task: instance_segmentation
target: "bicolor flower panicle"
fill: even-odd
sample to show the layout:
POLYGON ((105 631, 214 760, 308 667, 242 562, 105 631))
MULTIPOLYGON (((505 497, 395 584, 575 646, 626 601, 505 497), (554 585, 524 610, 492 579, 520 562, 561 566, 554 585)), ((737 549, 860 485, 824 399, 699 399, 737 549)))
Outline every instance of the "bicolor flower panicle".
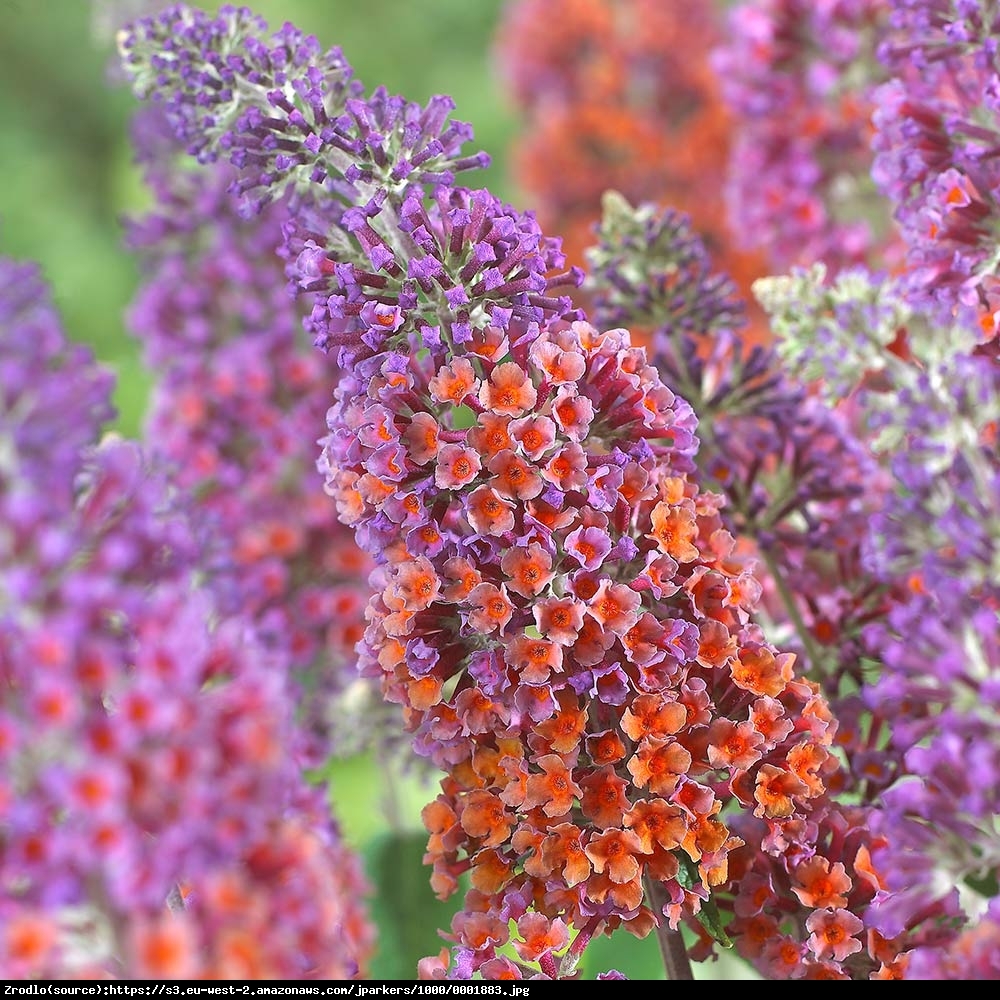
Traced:
POLYGON ((909 0, 890 0, 891 19, 879 53, 890 77, 876 93, 873 175, 881 191, 891 200, 907 251, 907 292, 919 307, 934 310, 939 321, 948 326, 957 316, 977 327, 986 340, 996 337, 1000 295, 997 276, 998 203, 1000 180, 995 154, 999 136, 996 54, 997 13, 992 3, 939 0, 923 4, 909 0))
MULTIPOLYGON (((288 212, 285 202, 274 203, 250 219, 239 218, 226 191, 234 171, 223 163, 182 171, 172 169, 180 151, 158 108, 146 108, 135 123, 137 153, 158 202, 154 211, 129 223, 130 242, 145 264, 144 280, 129 313, 131 329, 144 346, 147 363, 156 376, 145 432, 151 447, 173 468, 172 479, 195 499, 197 511, 214 538, 209 575, 226 608, 256 620, 262 636, 286 658, 297 689, 304 741, 299 750, 318 763, 332 751, 356 751, 362 727, 334 718, 351 704, 373 710, 382 700, 359 692, 354 647, 363 632, 370 560, 356 547, 351 531, 330 521, 315 461, 315 427, 322 422, 336 370, 302 331, 302 312, 289 296, 277 251, 288 212)), ((378 725, 368 713, 365 728, 372 739, 380 740, 399 725, 378 725)))
POLYGON ((833 763, 828 748, 835 731, 816 688, 793 675, 793 657, 770 648, 749 616, 759 591, 719 519, 719 497, 699 493, 693 481, 694 421, 689 406, 670 391, 621 329, 601 333, 587 323, 558 321, 527 328, 514 343, 482 356, 476 346, 496 335, 485 326, 464 351, 420 358, 392 353, 371 361, 338 394, 323 457, 341 519, 353 524, 384 561, 385 586, 371 605, 361 667, 381 679, 387 698, 404 704, 417 749, 449 773, 438 799, 425 809, 436 890, 447 896, 468 871, 474 887, 453 927, 455 974, 497 975, 509 918, 518 920, 519 976, 537 965, 548 976, 570 974, 589 938, 623 924, 637 934, 695 917, 727 877, 729 852, 743 842, 729 831, 724 808, 746 809, 778 826, 807 812, 833 763), (665 901, 653 907, 642 879, 661 885, 665 901), (567 928, 581 931, 568 951, 567 928))
MULTIPOLYGON (((308 322, 319 346, 336 351, 342 369, 320 463, 338 514, 379 565, 361 653, 362 672, 380 680, 386 699, 402 704, 417 750, 445 771, 441 793, 425 810, 434 887, 444 897, 468 874, 472 887, 451 929, 451 975, 570 977, 590 938, 624 925, 637 934, 687 921, 714 927, 712 891, 728 882, 729 854, 742 844, 729 813, 757 816, 756 840, 806 820, 836 765, 830 751, 835 726, 817 686, 795 676, 793 655, 772 648, 751 617, 760 590, 720 519, 721 497, 699 490, 694 474, 695 417, 621 328, 599 332, 558 291, 580 279, 562 266, 559 244, 487 192, 456 188, 443 165, 472 166, 449 141, 434 148, 444 159, 431 171, 432 154, 412 156, 432 117, 397 99, 344 97, 345 68, 310 40, 288 50, 289 28, 265 42, 262 27, 228 11, 213 20, 178 7, 127 32, 121 46, 141 92, 152 90, 180 135, 204 159, 252 148, 265 172, 255 172, 256 204, 288 194, 284 253, 290 281, 314 303, 308 322), (255 111, 271 85, 296 102, 296 118, 255 111), (513 922, 516 961, 501 952, 513 922)), ((271 90, 265 100, 280 110, 283 98, 271 90)), ((434 960, 424 973, 445 974, 434 960)))
POLYGON ((751 0, 730 9, 727 39, 715 52, 714 65, 734 122, 726 191, 731 229, 740 244, 765 252, 773 269, 824 261, 832 270, 860 262, 881 263, 896 256, 886 208, 870 179, 873 90, 886 76, 875 55, 885 30, 890 0, 834 0, 817 4, 804 0, 751 0))
POLYGON ((293 742, 293 718, 282 666, 256 638, 248 621, 223 614, 212 590, 198 584, 205 541, 176 487, 130 442, 110 440, 97 447, 97 428, 109 412, 109 380, 80 349, 70 349, 34 272, 5 261, 0 264, 0 367, 5 381, 0 432, 14 480, 0 480, 4 504, 18 519, 6 521, 0 557, 3 601, 0 607, 0 751, 4 764, 0 788, 0 968, 10 978, 55 977, 352 976, 364 965, 370 946, 360 871, 289 747, 293 742), (43 439, 60 449, 71 484, 31 472, 43 439))

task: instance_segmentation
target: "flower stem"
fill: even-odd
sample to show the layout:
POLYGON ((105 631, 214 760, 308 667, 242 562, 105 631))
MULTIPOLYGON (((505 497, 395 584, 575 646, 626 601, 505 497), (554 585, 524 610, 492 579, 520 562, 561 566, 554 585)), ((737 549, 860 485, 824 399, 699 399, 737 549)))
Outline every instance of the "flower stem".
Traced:
POLYGON ((668 981, 695 980, 687 954, 687 950, 680 930, 673 930, 667 924, 663 915, 663 908, 667 901, 666 894, 658 881, 648 878, 645 881, 646 893, 657 920, 656 934, 664 964, 666 977, 668 981))

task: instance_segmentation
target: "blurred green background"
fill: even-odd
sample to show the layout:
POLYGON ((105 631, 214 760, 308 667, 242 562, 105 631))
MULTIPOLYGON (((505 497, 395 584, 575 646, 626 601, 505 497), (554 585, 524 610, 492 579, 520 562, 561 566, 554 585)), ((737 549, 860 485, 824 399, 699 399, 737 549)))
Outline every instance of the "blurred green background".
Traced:
MULTIPOLYGON (((123 313, 137 285, 137 269, 121 245, 121 217, 145 207, 145 194, 131 161, 127 126, 135 101, 113 75, 113 29, 143 6, 140 0, 0 0, 0 254, 41 263, 70 336, 91 345, 99 358, 118 373, 119 431, 132 435, 139 433, 150 379, 140 365, 137 346, 124 330, 123 313)), ((250 5, 276 28, 285 19, 316 35, 324 45, 340 45, 362 81, 421 101, 435 93, 451 93, 458 105, 456 117, 474 124, 478 145, 493 156, 493 167, 468 182, 485 186, 520 208, 526 208, 507 172, 506 152, 519 122, 498 86, 490 47, 504 0, 258 0, 250 5)), ((437 927, 447 927, 458 900, 438 904, 428 888, 428 871, 421 866, 425 838, 418 812, 435 792, 412 777, 392 776, 381 763, 361 757, 336 764, 331 775, 336 812, 349 842, 361 852, 375 890, 371 908, 379 928, 379 948, 370 972, 377 978, 412 978, 418 958, 440 950, 437 927)), ((582 972, 587 979, 612 966, 637 979, 663 978, 656 943, 618 936, 591 947, 582 972)), ((741 964, 724 963, 698 971, 699 977, 750 978, 741 964)))

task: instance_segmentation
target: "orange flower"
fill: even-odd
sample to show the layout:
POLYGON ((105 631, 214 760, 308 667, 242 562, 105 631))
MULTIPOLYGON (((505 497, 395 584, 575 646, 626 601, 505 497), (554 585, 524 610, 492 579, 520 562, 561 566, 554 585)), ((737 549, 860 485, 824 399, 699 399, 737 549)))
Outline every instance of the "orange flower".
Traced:
POLYGON ((512 530, 515 524, 512 501, 502 497, 491 487, 484 485, 476 488, 467 498, 467 514, 470 524, 477 533, 500 536, 512 530))
POLYGON ((873 865, 870 850, 867 845, 862 845, 858 850, 854 862, 855 873, 872 893, 886 888, 879 873, 873 865))
POLYGON ((581 442, 586 435, 594 418, 594 405, 586 396, 580 396, 575 387, 566 385, 559 388, 552 402, 553 417, 565 435, 574 441, 581 442))
POLYGON ((768 944, 765 950, 765 955, 768 969, 776 979, 784 981, 801 977, 804 971, 803 956, 803 947, 798 941, 786 936, 782 936, 768 944))
POLYGON ((661 882, 666 882, 676 877, 679 870, 679 862, 675 853, 655 847, 652 854, 644 857, 644 873, 652 879, 661 882))
POLYGON ((504 651, 504 660, 518 672, 520 680, 526 685, 544 685, 552 672, 562 672, 563 647, 546 639, 522 635, 514 638, 504 651))
POLYGON ((672 797, 672 801, 683 808, 692 817, 698 817, 713 814, 718 811, 718 802, 712 789, 693 780, 689 780, 685 778, 681 783, 677 791, 672 797))
POLYGON ((474 480, 481 470, 481 461, 479 455, 473 450, 457 444, 450 444, 442 447, 438 453, 434 473, 435 485, 442 489, 457 490, 467 485, 474 480))
POLYGON ((700 627, 700 635, 697 659, 703 666, 714 668, 721 667, 727 664, 737 652, 738 646, 735 638, 724 624, 715 620, 709 620, 702 623, 700 627))
POLYGON ((625 653, 630 662, 642 667, 648 667, 664 659, 663 649, 659 644, 665 634, 665 630, 651 613, 644 612, 635 625, 626 632, 621 638, 625 653))
MULTIPOLYGON (((693 819, 682 842, 682 846, 692 860, 701 861, 704 855, 714 855, 727 845, 729 831, 725 824, 717 818, 716 814, 721 808, 721 803, 716 802, 713 812, 707 815, 700 815, 693 819)), ((740 846, 742 841, 734 838, 731 847, 740 846)))
POLYGON ((527 513, 529 517, 549 530, 555 532, 567 527, 574 521, 576 515, 572 509, 559 510, 541 498, 536 498, 527 502, 527 513))
POLYGON ((632 830, 638 837, 644 853, 651 854, 656 847, 670 852, 680 845, 686 834, 688 821, 683 812, 679 807, 661 798, 638 801, 624 816, 624 826, 632 830))
POLYGON ((607 730, 603 732, 590 735, 586 739, 586 747, 593 763, 598 766, 615 764, 625 757, 625 747, 621 738, 615 730, 607 730))
POLYGON ((812 742, 802 742, 791 748, 787 755, 786 762, 789 767, 809 788, 809 794, 813 796, 822 794, 825 789, 823 780, 816 772, 825 765, 830 758, 830 753, 825 747, 812 742))
POLYGON ((389 604, 389 598, 397 599, 401 604, 403 609, 414 612, 428 608, 438 597, 440 581, 430 561, 422 556, 395 566, 392 581, 386 589, 386 603, 389 604))
POLYGON ((795 810, 794 798, 805 795, 808 791, 807 785, 791 772, 765 763, 760 769, 756 778, 754 797, 758 804, 753 813, 759 817, 776 818, 784 818, 791 815, 795 810))
POLYGON ((508 577, 510 589, 524 597, 533 597, 548 585, 554 576, 552 569, 552 557, 539 543, 533 542, 526 546, 519 546, 507 551, 501 560, 501 567, 508 577))
POLYGON ((634 508, 644 500, 652 499, 655 494, 653 487, 649 484, 649 473, 640 465, 634 462, 626 465, 623 470, 623 481, 619 489, 619 493, 626 501, 630 508, 634 508))
POLYGON ((583 777, 580 782, 583 792, 581 807, 584 815, 602 828, 617 827, 621 825, 623 816, 630 806, 625 790, 630 784, 618 775, 612 767, 603 767, 583 777))
POLYGON ((576 383, 585 372, 586 364, 585 358, 579 351, 565 350, 551 341, 538 340, 533 343, 530 352, 531 361, 545 373, 545 381, 553 385, 576 383))
POLYGON ((576 442, 570 442, 549 459, 541 474, 548 481, 559 487, 564 491, 579 489, 587 483, 587 457, 580 445, 576 442))
POLYGON ((605 629, 618 635, 625 635, 639 620, 638 608, 641 600, 640 594, 623 584, 614 583, 608 578, 603 578, 600 582, 597 590, 588 602, 588 611, 605 629))
POLYGON ((644 896, 641 875, 622 883, 617 883, 612 880, 609 874, 605 873, 592 875, 587 883, 586 890, 587 898, 602 904, 609 895, 615 905, 625 910, 634 910, 641 906, 644 896))
POLYGON ((796 867, 793 873, 794 877, 799 884, 791 888, 803 905, 814 909, 827 908, 841 908, 847 905, 847 894, 851 891, 853 884, 842 863, 836 862, 831 866, 829 860, 819 855, 815 855, 796 867))
POLYGON ((418 711, 426 711, 440 702, 442 694, 442 681, 433 675, 430 675, 408 682, 406 687, 408 703, 418 711))
POLYGON ((899 953, 898 948, 893 940, 888 940, 872 928, 867 931, 867 951, 873 958, 882 963, 880 969, 869 977, 876 980, 900 980, 904 978, 909 959, 909 952, 899 953))
POLYGON ((472 340, 468 345, 469 352, 488 361, 496 361, 506 355, 509 350, 509 341, 502 328, 487 326, 473 330, 472 340))
POLYGON ((456 603, 463 601, 482 580, 480 572, 466 558, 454 557, 446 561, 443 568, 446 577, 453 582, 449 584, 443 589, 442 594, 445 600, 456 603))
POLYGON ((694 512, 689 506, 674 506, 662 501, 654 507, 651 517, 652 531, 647 537, 656 542, 661 551, 681 563, 690 562, 698 558, 698 550, 693 543, 698 534, 698 528, 694 512))
POLYGON ((807 943, 815 956, 821 960, 829 958, 836 962, 842 962, 850 956, 863 948, 862 942, 853 936, 863 930, 863 922, 847 909, 823 909, 814 911, 806 920, 806 927, 811 933, 807 943))
POLYGON ((502 715, 507 713, 502 705, 492 700, 478 688, 467 688, 460 693, 455 700, 456 717, 461 721, 463 733, 468 734, 488 733, 496 728, 502 715))
POLYGON ((783 692, 788 682, 792 680, 795 653, 785 653, 775 656, 766 646, 745 647, 739 651, 737 660, 732 667, 732 679, 737 686, 756 694, 776 697, 783 692))
POLYGON ((520 416, 534 407, 537 399, 537 393, 527 373, 515 362, 507 362, 497 366, 490 375, 489 382, 484 382, 480 389, 479 398, 483 407, 494 412, 516 417, 520 416))
POLYGON ((389 497, 395 493, 395 486, 370 473, 366 473, 356 480, 357 492, 364 502, 378 507, 389 497))
POLYGON ((550 418, 536 414, 513 421, 510 425, 510 430, 524 455, 536 462, 554 444, 555 436, 555 426, 550 418))
POLYGON ((505 758, 521 759, 523 755, 523 748, 519 739, 497 739, 497 746, 477 745, 473 752, 472 762, 474 771, 485 785, 490 786, 503 783, 501 763, 505 758))
POLYGON ((434 401, 458 406, 470 395, 477 391, 478 382, 472 364, 465 358, 456 358, 448 365, 441 367, 436 375, 428 383, 428 388, 434 401))
POLYGON ((526 824, 522 824, 514 833, 511 842, 513 849, 521 858, 525 873, 534 877, 543 879, 549 877, 554 867, 544 859, 542 852, 542 845, 547 835, 547 831, 537 829, 526 824))
POLYGON ((584 666, 590 666, 600 663, 604 658, 606 652, 614 644, 616 637, 614 633, 605 629, 595 618, 588 615, 584 618, 573 649, 574 657, 578 663, 584 666))
POLYGON ((785 717, 784 708, 780 702, 770 697, 762 697, 757 699, 751 707, 750 720, 769 746, 775 745, 781 742, 792 732, 793 726, 792 721, 785 717))
POLYGON ((580 739, 586 728, 587 716, 586 709, 581 707, 576 696, 570 688, 564 688, 557 693, 556 698, 560 707, 554 716, 536 726, 536 732, 556 753, 568 753, 578 746, 580 739))
POLYGON ((483 790, 469 792, 460 819, 462 827, 469 836, 483 839, 483 847, 497 847, 503 845, 508 839, 515 819, 506 809, 500 798, 491 792, 483 790))
POLYGON ((523 500, 529 500, 538 496, 544 488, 544 482, 534 467, 513 451, 506 450, 500 452, 488 461, 488 469, 494 476, 491 485, 500 493, 506 496, 523 500))
POLYGON ((541 807, 546 816, 553 817, 563 815, 571 810, 575 799, 580 797, 584 794, 572 777, 572 772, 559 754, 546 754, 537 761, 543 770, 543 774, 533 774, 529 776, 527 784, 527 796, 521 808, 530 809, 541 807))
POLYGON ((583 624, 584 606, 572 597, 557 598, 553 597, 536 603, 532 609, 537 627, 542 636, 564 646, 572 646, 583 624))
POLYGON ((752 612, 759 602, 762 591, 761 584, 749 571, 743 571, 737 577, 730 579, 728 596, 723 602, 723 606, 738 608, 746 612, 752 612))
POLYGON ((512 876, 513 870, 513 862, 497 851, 492 849, 479 851, 473 859, 470 874, 470 880, 473 887, 487 895, 493 895, 499 892, 512 876))
POLYGON ((738 918, 733 925, 733 931, 738 937, 740 952, 745 958, 760 958, 767 946, 779 936, 779 930, 777 920, 772 916, 763 913, 754 915, 748 918, 738 918))
POLYGON ((505 804, 514 808, 520 807, 526 796, 528 773, 527 763, 521 758, 508 755, 500 759, 500 768, 504 775, 503 790, 499 796, 505 804))
POLYGON ((491 946, 503 946, 509 939, 508 922, 488 913, 483 912, 467 913, 459 912, 454 919, 452 926, 460 942, 476 951, 491 946))
POLYGON ((562 868, 562 875, 566 885, 571 888, 587 879, 591 871, 591 863, 582 845, 582 831, 576 826, 570 823, 562 823, 550 830, 542 845, 542 854, 545 865, 550 872, 558 868, 562 868))
POLYGON ((597 873, 604 873, 607 869, 607 874, 612 881, 618 884, 629 882, 639 876, 641 871, 640 863, 634 855, 642 853, 642 843, 633 831, 625 829, 610 829, 592 837, 584 850, 597 873))
POLYGON ((621 730, 633 740, 637 742, 648 736, 662 737, 677 733, 687 721, 687 710, 677 702, 665 701, 658 695, 647 694, 636 697, 623 714, 621 721, 621 730))
POLYGON ((511 619, 514 609, 503 583, 499 588, 489 583, 481 583, 472 590, 468 597, 472 609, 469 613, 468 619, 469 625, 480 633, 486 635, 498 630, 501 635, 511 619))
POLYGON ((692 762, 691 754, 682 746, 671 740, 649 738, 642 740, 635 755, 630 759, 627 766, 637 787, 644 788, 648 784, 650 790, 653 794, 667 796, 673 792, 677 785, 679 776, 688 772, 692 762))
POLYGON ((411 422, 402 435, 402 440, 406 445, 409 458, 419 465, 423 465, 432 460, 438 452, 439 444, 438 438, 439 428, 437 422, 430 414, 419 412, 413 415, 411 422))
POLYGON ((512 450, 514 443, 509 432, 510 417, 489 412, 485 412, 479 415, 477 425, 469 430, 467 438, 470 446, 474 448, 483 456, 488 459, 506 450, 512 450))
POLYGON ((537 961, 545 953, 562 950, 569 942, 568 928, 561 918, 551 920, 540 912, 529 912, 522 915, 517 922, 518 933, 522 939, 513 941, 514 947, 522 961, 529 962, 537 961))
POLYGON ((709 762, 713 768, 746 770, 760 759, 761 753, 760 747, 764 742, 764 738, 754 727, 751 722, 735 723, 728 719, 720 718, 713 723, 708 734, 709 741, 707 752, 709 762))
POLYGON ((646 564, 635 584, 636 588, 649 589, 658 598, 668 598, 678 591, 678 586, 672 582, 678 568, 676 561, 668 555, 651 551, 646 555, 646 564))

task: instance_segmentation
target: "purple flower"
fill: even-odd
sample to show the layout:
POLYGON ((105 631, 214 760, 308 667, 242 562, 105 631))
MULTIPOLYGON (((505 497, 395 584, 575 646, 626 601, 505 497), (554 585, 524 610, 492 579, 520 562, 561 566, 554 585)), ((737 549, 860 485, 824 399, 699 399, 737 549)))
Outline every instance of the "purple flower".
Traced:
POLYGON ((731 228, 743 246, 764 249, 778 269, 824 261, 834 268, 857 263, 885 251, 887 225, 872 197, 868 175, 871 158, 868 135, 872 88, 885 77, 874 56, 882 35, 887 0, 834 0, 818 4, 807 0, 756 0, 736 6, 730 13, 730 40, 716 53, 715 68, 734 118, 735 140, 731 149, 727 190, 731 228))
POLYGON ((243 8, 224 7, 216 17, 179 4, 159 15, 138 20, 119 35, 119 50, 136 92, 161 104, 177 137, 203 162, 225 157, 239 172, 230 189, 241 198, 244 210, 252 214, 289 188, 303 194, 327 186, 332 194, 353 199, 359 188, 374 183, 398 185, 451 182, 455 171, 487 165, 485 154, 462 156, 462 147, 472 135, 467 125, 448 120, 454 104, 446 97, 433 97, 425 108, 378 89, 367 100, 339 48, 321 51, 318 41, 288 24, 270 36, 266 23, 243 8))
MULTIPOLYGON (((139 152, 157 197, 156 210, 130 224, 131 242, 139 249, 146 274, 129 314, 131 328, 142 341, 147 362, 157 374, 145 433, 157 455, 172 466, 177 484, 197 497, 197 515, 214 541, 203 562, 226 609, 250 616, 274 649, 282 649, 301 695, 302 731, 317 761, 329 755, 332 740, 348 751, 357 747, 357 735, 331 729, 331 703, 347 695, 357 680, 354 645, 362 630, 370 562, 359 552, 348 529, 329 521, 316 464, 315 438, 329 404, 329 383, 335 372, 302 331, 302 310, 286 291, 278 247, 288 212, 282 202, 245 221, 235 213, 225 190, 234 173, 222 163, 173 174, 165 166, 177 153, 176 142, 147 122, 139 152)), ((370 725, 366 732, 387 734, 386 726, 370 725)), ((162 118, 159 109, 147 109, 142 117, 162 118)))
POLYGON ((889 32, 878 53, 892 77, 876 93, 873 176, 881 191, 891 199, 907 250, 907 286, 915 303, 933 309, 940 320, 949 323, 956 314, 991 338, 997 331, 996 313, 1000 307, 995 249, 1000 188, 1000 172, 993 152, 1000 137, 1000 80, 996 68, 997 16, 990 3, 952 2, 915 3, 910 0, 892 0, 889 32))

